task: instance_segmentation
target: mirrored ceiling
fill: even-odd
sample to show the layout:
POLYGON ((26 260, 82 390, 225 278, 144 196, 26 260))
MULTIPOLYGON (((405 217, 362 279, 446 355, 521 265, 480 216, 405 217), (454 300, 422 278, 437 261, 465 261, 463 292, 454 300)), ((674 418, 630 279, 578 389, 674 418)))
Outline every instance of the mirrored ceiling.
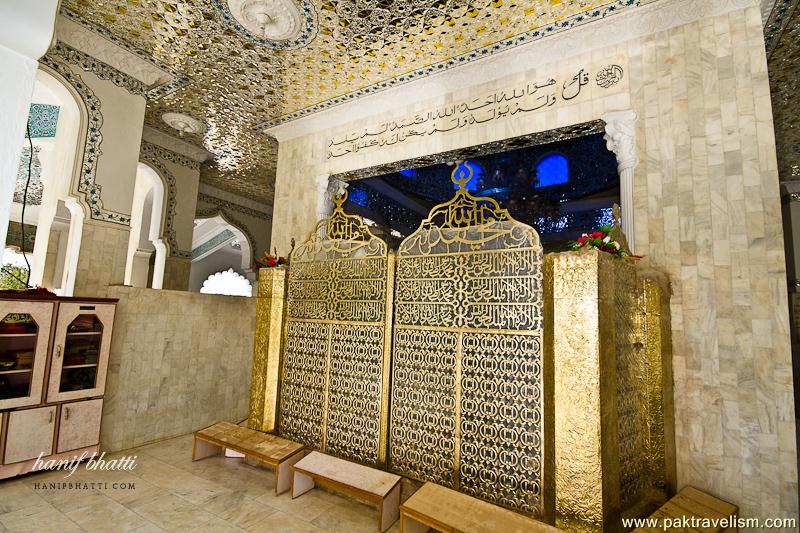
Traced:
POLYGON ((184 113, 206 125, 200 132, 185 131, 182 138, 206 148, 215 158, 203 168, 201 181, 267 203, 272 203, 278 143, 261 133, 264 128, 321 110, 351 98, 399 84, 553 34, 657 0, 176 0, 63 0, 62 15, 146 58, 174 76, 170 82, 149 88, 146 124, 171 134, 176 132, 161 119, 165 113, 184 113))

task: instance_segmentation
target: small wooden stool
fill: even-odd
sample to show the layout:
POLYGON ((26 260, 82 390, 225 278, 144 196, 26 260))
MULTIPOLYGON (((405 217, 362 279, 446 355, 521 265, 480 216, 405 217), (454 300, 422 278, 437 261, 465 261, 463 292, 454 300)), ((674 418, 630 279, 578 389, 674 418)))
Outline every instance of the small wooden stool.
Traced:
POLYGON ((554 533, 562 530, 456 491, 428 482, 400 506, 400 533, 425 533, 431 528, 446 533, 554 533))
POLYGON ((293 473, 292 482, 292 497, 294 498, 307 492, 315 486, 315 481, 323 485, 351 495, 357 498, 375 503, 378 508, 378 528, 382 533, 398 520, 401 488, 399 476, 314 451, 291 467, 293 473))
MULTIPOLYGON (((690 486, 686 486, 679 493, 669 500, 654 513, 649 518, 658 520, 658 527, 641 527, 634 530, 636 532, 664 531, 664 520, 702 519, 720 520, 727 519, 738 513, 738 506, 716 498, 690 486)), ((701 530, 714 533, 739 531, 733 523, 730 527, 714 526, 707 528, 701 530)))
POLYGON ((286 439, 226 422, 219 422, 209 427, 195 432, 192 459, 197 460, 222 453, 224 449, 230 449, 249 457, 274 467, 276 478, 275 492, 279 494, 289 489, 291 485, 290 467, 303 457, 304 446, 286 439))

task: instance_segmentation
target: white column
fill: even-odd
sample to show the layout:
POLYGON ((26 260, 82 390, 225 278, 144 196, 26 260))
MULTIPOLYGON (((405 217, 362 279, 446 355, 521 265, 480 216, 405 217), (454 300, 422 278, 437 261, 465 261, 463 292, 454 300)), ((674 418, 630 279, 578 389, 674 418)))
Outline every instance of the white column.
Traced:
POLYGON ((30 104, 38 65, 37 60, 45 53, 51 42, 54 30, 58 0, 3 0, 0 5, 0 229, 3 245, 0 249, 0 263, 3 253, 15 183, 30 104))
POLYGON ((636 134, 635 123, 638 117, 634 110, 607 112, 601 118, 606 123, 604 139, 609 150, 615 153, 617 159, 620 178, 620 192, 621 222, 622 228, 627 240, 631 253, 635 253, 634 211, 633 202, 633 184, 634 168, 640 163, 636 148, 636 134))
POLYGON ((152 282, 152 289, 163 289, 163 283, 167 251, 165 243, 162 239, 157 239, 152 241, 155 248, 155 254, 154 268, 152 282))
POLYGON ((70 210, 70 222, 65 261, 60 296, 73 296, 82 238, 82 231, 85 214, 82 207, 75 198, 70 197, 65 202, 66 207, 70 210))

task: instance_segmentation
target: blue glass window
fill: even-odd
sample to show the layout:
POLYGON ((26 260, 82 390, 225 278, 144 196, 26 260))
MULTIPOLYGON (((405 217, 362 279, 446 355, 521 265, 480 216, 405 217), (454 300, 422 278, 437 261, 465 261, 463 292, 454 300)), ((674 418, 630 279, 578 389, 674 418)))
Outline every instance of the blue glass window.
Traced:
POLYGON ((536 168, 538 183, 537 187, 544 187, 558 184, 567 183, 569 174, 568 169, 568 161, 563 155, 557 154, 551 154, 544 157, 537 163, 536 168))

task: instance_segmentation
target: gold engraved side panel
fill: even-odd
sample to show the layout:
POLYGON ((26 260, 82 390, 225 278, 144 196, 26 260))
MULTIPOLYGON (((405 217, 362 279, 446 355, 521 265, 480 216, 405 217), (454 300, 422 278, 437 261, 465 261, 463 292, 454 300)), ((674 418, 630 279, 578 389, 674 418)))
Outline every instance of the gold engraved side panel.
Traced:
POLYGON ((668 286, 665 280, 659 280, 657 276, 651 279, 645 278, 640 281, 641 289, 644 341, 647 365, 647 404, 648 420, 647 459, 652 485, 667 495, 676 493, 676 482, 674 436, 674 422, 671 361, 672 355, 671 351, 668 286))
POLYGON ((280 413, 280 435, 303 444, 314 449, 322 449, 327 358, 331 325, 322 323, 298 321, 289 319, 287 323, 282 369, 280 413))
POLYGON ((332 454, 353 459, 364 464, 377 464, 381 432, 382 385, 384 356, 384 330, 383 326, 344 324, 332 326, 331 351, 328 373, 328 398, 326 428, 326 451, 332 454))
POLYGON ((639 320, 636 274, 633 266, 625 261, 614 260, 610 263, 614 276, 614 318, 617 361, 617 389, 616 393, 618 424, 620 473, 620 503, 622 510, 627 509, 638 503, 642 496, 646 480, 646 452, 647 448, 646 437, 647 410, 646 399, 647 367, 644 355, 639 320))
POLYGON ((280 358, 283 322, 286 270, 278 268, 264 268, 259 270, 259 281, 256 308, 256 328, 254 338, 254 349, 248 422, 248 428, 266 432, 275 432, 278 407, 278 389, 280 370, 280 358))
POLYGON ((407 328, 397 325, 394 330, 390 440, 390 456, 392 469, 399 474, 418 479, 430 481, 449 487, 454 487, 455 460, 456 408, 456 383, 455 379, 458 333, 439 330, 407 328))

